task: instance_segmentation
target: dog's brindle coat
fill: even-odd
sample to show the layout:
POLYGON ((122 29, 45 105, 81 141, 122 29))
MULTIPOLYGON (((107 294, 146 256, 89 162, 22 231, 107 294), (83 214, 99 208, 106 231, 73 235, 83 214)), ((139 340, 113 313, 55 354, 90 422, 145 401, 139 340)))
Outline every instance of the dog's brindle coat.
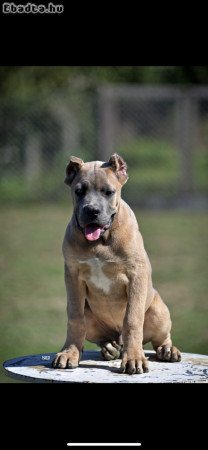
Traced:
POLYGON ((66 342, 61 352, 57 354, 53 362, 53 367, 64 368, 73 368, 78 366, 85 338, 101 346, 101 351, 106 360, 118 358, 122 354, 121 371, 129 374, 147 372, 149 368, 143 351, 142 344, 151 341, 159 360, 180 361, 181 357, 179 350, 172 345, 170 333, 171 323, 169 311, 156 290, 152 287, 151 266, 143 242, 134 213, 130 208, 121 198, 121 187, 128 179, 126 162, 118 155, 114 153, 107 164, 99 161, 85 163, 77 157, 72 157, 66 169, 66 183, 71 186, 74 209, 72 218, 67 228, 63 244, 63 252, 65 260, 65 279, 67 294, 67 304, 68 322, 66 342))

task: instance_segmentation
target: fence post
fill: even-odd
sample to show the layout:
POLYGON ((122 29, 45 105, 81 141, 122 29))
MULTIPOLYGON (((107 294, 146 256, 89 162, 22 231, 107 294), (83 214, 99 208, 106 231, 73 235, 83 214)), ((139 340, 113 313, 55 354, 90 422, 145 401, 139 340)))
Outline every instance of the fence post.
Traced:
POLYGON ((117 116, 116 105, 115 100, 113 94, 113 86, 105 86, 98 89, 98 100, 99 122, 99 140, 98 149, 96 153, 96 158, 99 160, 107 161, 112 153, 115 151, 117 123, 117 116))
POLYGON ((194 165, 193 160, 194 154, 194 150, 196 143, 196 127, 197 123, 196 104, 195 98, 191 94, 190 89, 180 91, 178 98, 176 101, 177 105, 176 104, 177 132, 177 144, 179 151, 180 164, 179 185, 179 191, 181 195, 193 193, 194 189, 194 165))

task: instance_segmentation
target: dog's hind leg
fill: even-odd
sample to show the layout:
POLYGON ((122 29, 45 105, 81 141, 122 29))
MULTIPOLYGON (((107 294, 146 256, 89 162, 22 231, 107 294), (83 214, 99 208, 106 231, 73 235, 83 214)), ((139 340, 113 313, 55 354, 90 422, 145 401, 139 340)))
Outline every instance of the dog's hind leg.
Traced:
POLYGON ((100 342, 101 352, 102 355, 104 359, 109 360, 119 359, 121 356, 122 351, 123 349, 122 336, 118 336, 120 337, 116 340, 109 340, 105 342, 100 342))
POLYGON ((156 353, 158 359, 164 361, 177 362, 181 360, 181 356, 180 352, 176 347, 172 345, 171 334, 171 325, 172 325, 169 311, 167 307, 161 298, 157 291, 154 298, 148 310, 146 311, 144 325, 144 343, 151 341, 154 349, 156 353))

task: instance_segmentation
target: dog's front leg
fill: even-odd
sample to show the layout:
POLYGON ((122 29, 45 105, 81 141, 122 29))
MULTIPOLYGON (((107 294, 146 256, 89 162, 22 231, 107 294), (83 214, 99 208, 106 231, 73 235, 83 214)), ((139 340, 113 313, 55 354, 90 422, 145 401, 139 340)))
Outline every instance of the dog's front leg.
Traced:
POLYGON ((148 364, 142 347, 144 318, 145 312, 145 306, 147 294, 148 278, 148 270, 145 262, 139 264, 140 268, 139 273, 136 270, 131 273, 129 279, 129 284, 127 292, 128 300, 125 317, 124 318, 122 335, 123 339, 123 348, 121 368, 120 369, 123 374, 125 372, 129 374, 148 372, 148 364))
POLYGON ((61 351, 56 356, 53 362, 53 368, 74 368, 78 366, 79 361, 81 357, 81 353, 84 345, 84 341, 86 333, 85 319, 84 315, 85 299, 85 285, 83 281, 79 280, 78 274, 68 268, 65 263, 65 280, 67 295, 67 311, 68 317, 67 332, 67 336, 66 341, 61 351))

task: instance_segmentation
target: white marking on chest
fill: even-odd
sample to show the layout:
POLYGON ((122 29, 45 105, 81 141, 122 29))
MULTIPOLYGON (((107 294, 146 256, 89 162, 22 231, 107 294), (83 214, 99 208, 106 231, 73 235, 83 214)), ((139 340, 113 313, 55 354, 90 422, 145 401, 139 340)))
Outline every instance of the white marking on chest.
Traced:
POLYGON ((97 288, 102 290, 105 294, 109 294, 112 283, 112 281, 105 275, 103 271, 103 267, 105 263, 98 258, 94 257, 84 261, 85 260, 79 260, 79 263, 89 265, 91 270, 90 275, 90 282, 94 284, 97 288))

